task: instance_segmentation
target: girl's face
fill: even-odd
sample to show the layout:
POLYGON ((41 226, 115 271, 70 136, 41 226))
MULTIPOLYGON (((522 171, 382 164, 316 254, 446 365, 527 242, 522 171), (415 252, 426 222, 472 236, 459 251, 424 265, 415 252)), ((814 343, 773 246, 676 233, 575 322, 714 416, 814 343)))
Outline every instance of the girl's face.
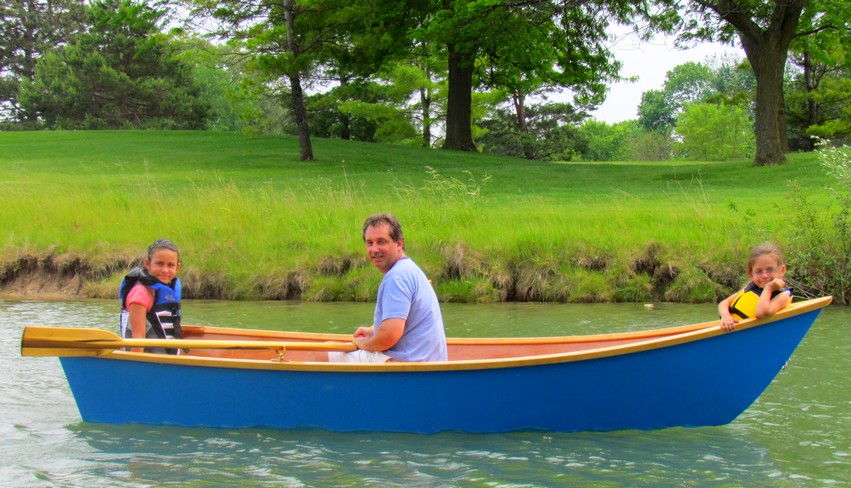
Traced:
POLYGON ((749 276, 754 282, 758 286, 762 288, 774 279, 781 278, 785 275, 786 269, 785 265, 780 264, 778 259, 772 255, 762 255, 755 260, 749 272, 749 276))
POLYGON ((154 251, 150 259, 145 258, 144 266, 148 274, 156 278, 164 284, 168 284, 176 275, 181 266, 178 259, 178 254, 173 251, 166 249, 161 249, 154 251))

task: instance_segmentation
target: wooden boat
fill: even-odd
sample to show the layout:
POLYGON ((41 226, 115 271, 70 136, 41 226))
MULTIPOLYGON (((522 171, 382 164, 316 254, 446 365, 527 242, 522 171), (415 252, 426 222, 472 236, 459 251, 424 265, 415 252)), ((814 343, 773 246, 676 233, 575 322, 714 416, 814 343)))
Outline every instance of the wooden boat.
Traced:
POLYGON ((428 363, 340 364, 304 361, 308 350, 351 349, 350 336, 189 326, 181 343, 190 353, 177 356, 123 351, 121 346, 162 346, 158 340, 122 340, 111 332, 95 329, 26 327, 22 339, 23 356, 59 356, 82 418, 87 422, 157 424, 223 427, 321 428, 336 431, 386 431, 432 433, 441 431, 496 432, 523 430, 577 431, 709 426, 729 423, 753 403, 783 367, 831 296, 795 303, 768 319, 742 321, 732 333, 720 329, 718 321, 648 331, 582 336, 535 338, 449 338, 449 361, 428 363))

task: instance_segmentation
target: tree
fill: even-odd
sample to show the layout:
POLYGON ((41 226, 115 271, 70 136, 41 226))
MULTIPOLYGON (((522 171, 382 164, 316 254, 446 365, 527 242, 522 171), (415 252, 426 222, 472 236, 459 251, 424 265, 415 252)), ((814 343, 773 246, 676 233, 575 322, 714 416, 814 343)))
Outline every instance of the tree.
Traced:
POLYGON ((529 86, 551 85, 570 88, 576 92, 578 99, 589 103, 600 102, 605 92, 605 81, 616 78, 619 66, 605 45, 606 35, 605 29, 610 21, 621 20, 625 23, 634 15, 647 12, 644 2, 616 1, 531 0, 524 2, 501 0, 445 0, 434 3, 435 8, 425 20, 423 28, 416 33, 420 38, 446 46, 448 61, 448 94, 445 148, 469 151, 476 149, 472 134, 472 92, 476 85, 492 88, 499 86, 506 88, 517 98, 530 94, 529 86))
POLYGON ((414 82, 412 86, 417 92, 419 102, 412 107, 413 119, 417 119, 422 131, 422 147, 431 147, 434 137, 432 129, 437 120, 445 120, 446 110, 447 76, 444 58, 438 47, 425 43, 414 44, 410 57, 410 67, 416 71, 417 75, 413 76, 414 82))
POLYGON ((625 161, 632 160, 633 156, 630 141, 638 137, 641 130, 635 121, 625 121, 614 124, 593 120, 586 120, 579 128, 580 137, 587 141, 587 145, 582 152, 581 159, 587 161, 625 161))
POLYGON ((791 0, 779 1, 753 0, 689 0, 690 10, 682 13, 680 26, 683 30, 680 39, 686 41, 698 38, 731 42, 737 36, 753 69, 757 82, 755 113, 756 151, 754 164, 758 166, 783 162, 788 145, 784 112, 784 98, 783 89, 784 71, 789 49, 795 36, 806 35, 811 32, 799 30, 799 22, 804 11, 825 12, 829 5, 838 8, 847 1, 821 0, 791 0))
POLYGON ((22 87, 19 97, 22 106, 42 117, 48 127, 79 128, 175 128, 200 129, 205 127, 208 107, 189 64, 179 58, 176 46, 159 30, 158 22, 165 13, 128 0, 103 0, 90 5, 87 12, 90 29, 73 43, 46 55, 38 61, 34 82, 22 87))
POLYGON ((218 24, 214 35, 228 42, 238 53, 252 58, 251 65, 274 91, 282 77, 289 82, 290 109, 295 118, 300 148, 300 157, 303 162, 314 160, 302 81, 304 76, 313 66, 316 60, 316 52, 321 49, 324 38, 315 35, 313 10, 292 0, 283 0, 279 2, 243 2, 239 0, 198 0, 188 2, 195 7, 193 15, 197 17, 211 16, 218 24))
POLYGON ((585 146, 577 130, 577 125, 587 114, 566 103, 544 103, 525 107, 525 126, 520 129, 515 108, 498 108, 492 112, 479 123, 483 130, 483 134, 475 139, 484 152, 533 159, 566 161, 574 159, 585 146))
POLYGON ((753 103, 755 99, 756 87, 756 79, 750 65, 746 59, 735 57, 731 54, 709 63, 713 73, 713 91, 703 100, 710 103, 721 103, 725 105, 732 105, 746 108, 749 112, 753 112, 753 103))
POLYGON ((0 4, 0 119, 35 122, 37 117, 35 113, 28 113, 20 106, 17 96, 21 85, 31 83, 35 77, 36 63, 48 51, 56 47, 65 45, 78 33, 84 29, 83 19, 85 2, 81 0, 10 0, 0 4))
POLYGON ((790 57, 792 76, 787 86, 786 109, 789 123, 790 145, 792 149, 814 150, 815 146, 814 136, 833 139, 841 142, 851 134, 851 110, 848 105, 851 98, 851 58, 847 55, 851 47, 851 32, 833 27, 851 15, 851 8, 846 3, 844 11, 833 10, 816 15, 810 9, 801 21, 813 34, 795 39, 790 57))
POLYGON ((704 100, 714 93, 715 75, 710 67, 703 63, 695 62, 687 62, 676 66, 667 73, 663 90, 671 103, 681 108, 687 104, 699 102, 704 100))
POLYGON ((196 7, 195 15, 212 17, 220 23, 216 34, 227 41, 241 53, 256 60, 255 65, 270 87, 277 88, 286 83, 300 143, 302 161, 314 160, 304 92, 304 85, 323 67, 338 72, 337 79, 347 80, 376 73, 384 60, 401 52, 406 38, 404 34, 421 16, 412 11, 418 2, 401 2, 385 0, 366 2, 339 0, 283 0, 279 2, 245 2, 241 0, 186 0, 196 7))
POLYGON ((356 80, 352 81, 344 78, 338 84, 328 91, 312 95, 307 98, 307 107, 311 122, 310 126, 311 134, 319 137, 375 142, 375 134, 378 127, 375 121, 341 110, 342 106, 350 101, 357 101, 367 104, 378 103, 381 97, 380 86, 376 83, 363 80, 356 80))
POLYGON ((371 79, 353 79, 343 78, 336 80, 332 89, 309 97, 308 109, 311 120, 311 134, 348 139, 413 144, 417 144, 423 147, 431 147, 433 117, 440 114, 440 107, 444 105, 440 95, 441 81, 434 74, 439 69, 430 67, 431 59, 425 60, 420 56, 406 61, 390 64, 371 79))
POLYGON ((668 71, 662 90, 648 90, 642 94, 642 100, 638 108, 639 124, 646 130, 651 130, 663 134, 674 128, 677 117, 687 104, 702 102, 739 106, 749 110, 755 84, 752 72, 735 59, 725 59, 709 64, 690 62, 679 65, 668 71))
POLYGON ((700 160, 720 161, 751 157, 753 153, 753 133, 748 115, 743 108, 706 103, 693 103, 686 106, 678 118, 676 130, 683 140, 677 149, 681 157, 700 160))
POLYGON ((188 31, 176 35, 172 42, 176 43, 180 59, 193 65, 193 76, 202 90, 202 97, 210 106, 206 126, 207 130, 232 131, 242 131, 248 133, 281 133, 287 115, 276 100, 272 100, 260 89, 247 74, 245 60, 232 55, 226 46, 212 43, 188 31))
POLYGON ((641 101, 638 107, 638 124, 646 131, 652 131, 662 133, 666 133, 674 126, 679 108, 673 103, 673 101, 664 90, 649 90, 642 93, 641 101))

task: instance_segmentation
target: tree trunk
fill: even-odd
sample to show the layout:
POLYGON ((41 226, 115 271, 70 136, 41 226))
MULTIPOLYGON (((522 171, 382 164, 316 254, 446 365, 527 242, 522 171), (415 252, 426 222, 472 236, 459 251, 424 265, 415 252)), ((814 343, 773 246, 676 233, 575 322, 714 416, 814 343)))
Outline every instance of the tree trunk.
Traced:
MULTIPOLYGON (((785 110, 785 94, 783 81, 781 79, 780 102, 779 109, 777 115, 781 150, 784 154, 790 152, 788 128, 787 120, 785 110)), ((781 78, 784 76, 781 72, 781 78)), ((784 68, 786 63, 784 62, 784 68)))
POLYGON ((431 128, 432 124, 431 115, 431 104, 432 102, 429 87, 424 87, 420 89, 421 110, 422 122, 422 147, 427 148, 431 148, 431 128))
POLYGON ((787 0, 775 2, 773 12, 767 17, 768 23, 764 27, 750 17, 751 11, 744 2, 737 0, 717 0, 711 3, 701 3, 710 7, 726 22, 732 25, 736 30, 757 81, 755 130, 756 134, 756 153, 754 165, 761 166, 781 163, 786 160, 785 153, 788 148, 783 91, 783 76, 789 47, 796 32, 799 20, 806 0, 787 0))
POLYGON ((298 132, 300 151, 300 157, 301 161, 314 161, 310 136, 303 91, 301 84, 299 75, 293 75, 289 77, 291 86, 292 96, 291 94, 292 107, 298 132))
MULTIPOLYGON (((298 133, 300 149, 300 157, 301 161, 313 161, 314 159, 310 137, 303 91, 300 78, 300 73, 294 72, 288 74, 291 86, 291 100, 298 133)), ((287 48, 292 54, 294 58, 298 57, 300 51, 295 39, 294 30, 294 9, 293 0, 283 0, 285 18, 287 30, 287 48)))
POLYGON ((524 158, 532 160, 537 159, 537 153, 528 136, 528 126, 525 108, 525 95, 518 91, 512 95, 512 99, 515 110, 518 131, 521 135, 522 147, 524 158))
POLYGON ((512 96, 514 106, 517 119, 517 125, 518 129, 522 134, 528 131, 526 119, 525 106, 525 97, 522 93, 515 92, 512 96))
MULTIPOLYGON (((23 22, 25 31, 23 36, 24 52, 24 56, 23 69, 21 74, 22 80, 32 83, 35 77, 36 55, 37 51, 35 25, 37 23, 34 19, 38 16, 37 6, 34 1, 26 1, 26 12, 29 14, 24 17, 23 22)), ((33 111, 25 111, 18 117, 33 125, 38 121, 38 115, 33 111)), ((15 103, 17 109, 20 110, 18 105, 16 98, 15 103)))
POLYGON ((805 87, 805 91, 807 95, 807 116, 806 127, 818 124, 819 120, 819 106, 812 96, 819 86, 816 79, 815 69, 811 60, 811 56, 809 51, 805 50, 802 65, 804 71, 805 87))
MULTIPOLYGON (((815 70, 811 59, 811 55, 809 51, 805 51, 801 60, 800 65, 803 70, 803 76, 805 84, 805 92, 807 96, 807 105, 805 127, 808 128, 819 123, 819 104, 814 100, 813 95, 818 86, 815 70)), ((803 146, 805 150, 810 151, 816 149, 811 137, 807 139, 803 146)))
POLYGON ((452 150, 469 151, 477 151, 472 139, 472 82, 474 55, 468 52, 460 52, 451 44, 448 48, 448 92, 445 141, 443 148, 452 150))
POLYGON ((752 57, 747 48, 745 50, 752 66, 757 80, 755 114, 756 150, 754 166, 763 166, 781 163, 786 161, 783 140, 786 138, 781 138, 781 131, 786 126, 779 121, 785 117, 782 94, 783 86, 783 74, 786 56, 784 51, 782 56, 769 46, 761 46, 759 54, 752 57))
MULTIPOLYGON (((342 140, 352 140, 351 125, 351 117, 347 114, 338 111, 340 126, 340 133, 339 135, 342 140)), ((350 77, 347 75, 340 75, 339 82, 343 94, 349 92, 346 88, 349 84, 350 77)))

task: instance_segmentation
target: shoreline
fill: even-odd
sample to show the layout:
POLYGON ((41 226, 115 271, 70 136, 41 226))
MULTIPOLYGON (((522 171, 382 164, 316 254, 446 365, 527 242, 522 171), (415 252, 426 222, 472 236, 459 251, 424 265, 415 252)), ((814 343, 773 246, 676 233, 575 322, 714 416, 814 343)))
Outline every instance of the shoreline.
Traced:
MULTIPOLYGON (((684 272, 671 263, 664 263, 652 249, 630 265, 630 277, 618 288, 608 281, 613 271, 595 262, 582 267, 584 274, 598 276, 597 287, 586 287, 583 295, 568 295, 557 287, 575 286, 571 277, 557 275, 552 268, 538 269, 533 264, 516 266, 512 273, 500 275, 481 269, 464 273, 452 260, 443 265, 445 270, 434 273, 437 293, 443 303, 500 303, 504 302, 551 303, 606 303, 631 302, 707 303, 719 300, 740 286, 737 274, 728 268, 703 265, 704 285, 712 286, 713 291, 698 299, 677 293, 677 277, 684 272), (632 296, 623 291, 637 282, 644 285, 643 291, 632 296), (546 280, 534 281, 536 276, 547 276, 546 280)), ((38 255, 26 253, 0 264, 0 298, 15 299, 114 299, 123 275, 133 267, 141 264, 142 258, 119 255, 98 256, 96 261, 80 255, 48 253, 38 255)), ((190 268, 180 271, 184 299, 228 300, 299 300, 320 302, 343 301, 356 302, 373 301, 380 278, 377 274, 368 278, 375 281, 373 289, 368 286, 357 293, 332 295, 323 294, 321 290, 329 278, 339 282, 339 287, 351 286, 350 280, 343 271, 368 266, 365 262, 353 262, 349 257, 341 257, 337 272, 329 273, 327 259, 318 270, 305 269, 288 271, 281 275, 251 277, 259 288, 253 295, 237 295, 237 288, 244 285, 231 283, 219 273, 190 268)))

